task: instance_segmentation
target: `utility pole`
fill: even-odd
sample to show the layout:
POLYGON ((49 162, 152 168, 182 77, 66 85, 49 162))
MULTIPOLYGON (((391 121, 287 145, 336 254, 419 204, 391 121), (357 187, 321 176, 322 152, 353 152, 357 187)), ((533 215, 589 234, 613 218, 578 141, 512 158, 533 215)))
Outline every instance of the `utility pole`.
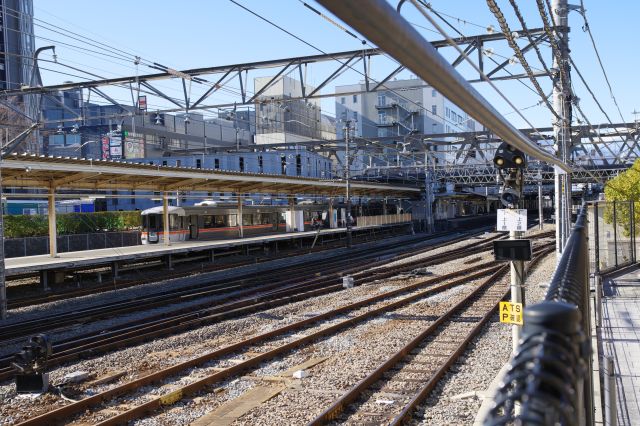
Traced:
POLYGON ((425 151, 424 163, 425 183, 425 211, 426 229, 427 233, 433 233, 433 214, 432 210, 433 198, 432 177, 431 172, 429 169, 429 164, 428 164, 430 160, 429 156, 428 145, 425 151))
MULTIPOLYGON (((510 263, 510 269, 511 275, 510 280, 511 302, 514 303, 520 303, 524 307, 525 296, 524 293, 525 269, 523 260, 512 260, 510 263)), ((518 348, 523 326, 516 324, 512 324, 512 353, 515 354, 518 348)), ((525 234, 521 231, 510 231, 509 236, 509 240, 519 239, 525 234)))
MULTIPOLYGON (((556 28, 555 32, 557 39, 559 54, 553 56, 553 67, 556 71, 553 77, 553 101, 554 109, 561 120, 553 122, 554 134, 558 148, 558 155, 563 162, 567 162, 570 158, 571 142, 571 134, 570 130, 572 114, 568 39, 568 7, 567 0, 553 0, 551 8, 552 22, 556 28)), ((556 244, 556 253, 559 260, 564 249, 571 227, 571 175, 560 171, 556 166, 554 183, 555 187, 556 244)))
POLYGON ((349 157, 350 129, 351 121, 346 119, 344 128, 345 136, 345 151, 344 166, 346 186, 346 242, 347 248, 352 248, 352 229, 351 210, 350 187, 350 161, 349 157))
POLYGON ((544 219, 543 204, 542 179, 542 169, 540 168, 536 177, 538 181, 538 207, 539 225, 539 229, 542 230, 544 226, 543 223, 544 219))

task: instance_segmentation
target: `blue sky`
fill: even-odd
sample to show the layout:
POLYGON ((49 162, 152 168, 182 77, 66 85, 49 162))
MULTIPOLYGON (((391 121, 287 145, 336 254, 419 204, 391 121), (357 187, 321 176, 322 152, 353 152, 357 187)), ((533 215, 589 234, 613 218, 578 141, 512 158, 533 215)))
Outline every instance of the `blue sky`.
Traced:
MULTIPOLYGON (((139 55, 147 61, 154 61, 176 69, 222 65, 315 54, 319 52, 259 19, 227 0, 199 1, 135 0, 113 0, 101 2, 81 0, 34 0, 35 17, 44 22, 36 21, 37 46, 56 44, 58 61, 106 77, 134 75, 136 71, 132 61, 105 57, 103 48, 84 45, 88 37, 125 52, 139 55), (42 28, 46 22, 82 35, 79 40, 72 40, 42 28), (61 42, 82 46, 80 50, 63 46, 61 42), (100 53, 90 52, 85 49, 93 49, 100 53)), ((635 30, 640 12, 640 2, 628 0, 620 1, 584 0, 588 19, 607 72, 625 120, 633 120, 632 110, 640 109, 639 92, 636 77, 639 59, 634 53, 638 37, 635 30)), ((305 8, 299 0, 236 0, 248 8, 266 17, 325 52, 334 52, 361 48, 361 43, 305 8)), ((582 30, 583 18, 573 11, 570 15, 571 34, 570 39, 571 53, 581 72, 614 122, 620 121, 587 34, 582 30)), ((473 23, 451 20, 465 35, 481 34, 488 25, 500 28, 483 0, 433 0, 432 5, 437 10, 473 23)), ((517 82, 499 82, 498 87, 520 108, 536 105, 540 98, 517 82)), ((606 121, 574 72, 573 84, 583 109, 593 124, 606 121)), ((509 113, 508 117, 518 126, 527 127, 486 84, 475 84, 476 88, 502 113, 509 113)), ((533 107, 522 112, 536 126, 550 126, 552 114, 543 107, 533 107)), ((529 27, 541 27, 541 21, 533 0, 518 0, 520 7, 529 27)), ((513 30, 520 27, 507 0, 497 0, 513 30)), ((80 79, 43 70, 44 84, 80 79)), ((406 5, 404 15, 410 22, 425 26, 429 24, 406 5)), ((180 87, 167 81, 156 85, 174 96, 180 96, 180 87)), ((318 82, 329 67, 310 69, 308 76, 310 82, 318 82)), ((394 66, 393 61, 383 59, 373 64, 380 74, 394 66)), ((513 55, 506 43, 495 44, 495 54, 509 57, 513 55)), ((348 73, 336 82, 341 84, 356 83, 360 76, 354 73, 348 73)), ((40 66, 80 75, 75 71, 44 62, 40 66)), ((426 38, 433 40, 442 38, 433 32, 421 30, 426 38)), ((527 56, 533 67, 540 67, 531 51, 527 56)), ((222 93, 211 102, 223 102, 231 97, 222 93)), ((323 109, 332 112, 332 101, 323 101, 323 109)), ((551 66, 550 50, 546 48, 542 51, 551 66)), ((551 86, 549 82, 542 82, 543 89, 548 93, 551 86)), ((146 67, 140 66, 139 73, 154 72, 146 67)), ((309 0, 310 5, 325 12, 319 4, 309 0)), ((521 66, 510 67, 511 72, 521 72, 521 66)), ((112 96, 126 99, 126 94, 121 92, 112 96)), ((157 108, 169 105, 157 100, 157 108)), ((40 58, 52 59, 47 51, 40 58)), ((207 89, 194 87, 194 94, 207 89)))

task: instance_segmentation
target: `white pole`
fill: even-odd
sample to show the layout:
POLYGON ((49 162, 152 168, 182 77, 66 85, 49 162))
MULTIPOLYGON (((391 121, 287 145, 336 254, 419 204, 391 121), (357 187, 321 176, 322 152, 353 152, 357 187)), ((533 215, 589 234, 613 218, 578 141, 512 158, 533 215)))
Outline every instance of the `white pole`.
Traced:
POLYGON ((48 197, 48 215, 50 255, 52 257, 57 257, 57 226, 56 221, 55 198, 55 187, 51 186, 48 197))
POLYGON ((163 191, 163 219, 164 241, 164 246, 171 246, 170 237, 169 215, 168 208, 168 198, 169 194, 167 191, 163 191))

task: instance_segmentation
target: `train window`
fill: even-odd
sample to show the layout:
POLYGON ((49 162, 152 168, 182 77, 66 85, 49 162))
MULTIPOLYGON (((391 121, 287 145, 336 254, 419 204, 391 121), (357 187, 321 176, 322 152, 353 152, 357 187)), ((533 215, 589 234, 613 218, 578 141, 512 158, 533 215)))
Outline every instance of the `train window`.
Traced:
POLYGON ((228 215, 229 225, 230 227, 234 227, 238 225, 237 220, 237 215, 228 215))
POLYGON ((162 222, 159 215, 152 214, 145 216, 147 219, 147 227, 152 231, 156 230, 161 227, 160 226, 162 222))
POLYGON ((169 215, 169 220, 170 230, 178 230, 182 229, 182 217, 177 215, 169 215))
POLYGON ((246 171, 245 170, 244 158, 243 157, 239 157, 239 170, 242 172, 246 171))
POLYGON ((214 161, 214 169, 220 169, 220 160, 217 158, 215 158, 214 161))
POLYGON ((202 160, 200 159, 196 159, 196 168, 200 169, 201 167, 202 169, 202 160))
POLYGON ((203 218, 203 228, 213 228, 214 226, 214 216, 210 215, 204 215, 203 218))
POLYGON ((224 215, 216 215, 215 218, 215 226, 218 227, 224 227, 226 226, 226 222, 225 217, 224 215))
POLYGON ((261 155, 259 156, 258 157, 258 168, 259 173, 262 173, 263 171, 263 156, 261 155))
POLYGON ((242 222, 243 226, 249 226, 253 225, 253 218, 251 214, 243 214, 242 217, 242 222))

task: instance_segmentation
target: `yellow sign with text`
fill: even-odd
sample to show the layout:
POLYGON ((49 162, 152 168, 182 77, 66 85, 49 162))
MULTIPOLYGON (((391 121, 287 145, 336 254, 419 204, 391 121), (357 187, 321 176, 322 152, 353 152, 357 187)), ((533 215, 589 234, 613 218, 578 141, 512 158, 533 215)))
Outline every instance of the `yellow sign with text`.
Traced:
POLYGON ((523 308, 522 303, 500 302, 499 307, 499 312, 500 322, 514 324, 523 325, 523 308))

